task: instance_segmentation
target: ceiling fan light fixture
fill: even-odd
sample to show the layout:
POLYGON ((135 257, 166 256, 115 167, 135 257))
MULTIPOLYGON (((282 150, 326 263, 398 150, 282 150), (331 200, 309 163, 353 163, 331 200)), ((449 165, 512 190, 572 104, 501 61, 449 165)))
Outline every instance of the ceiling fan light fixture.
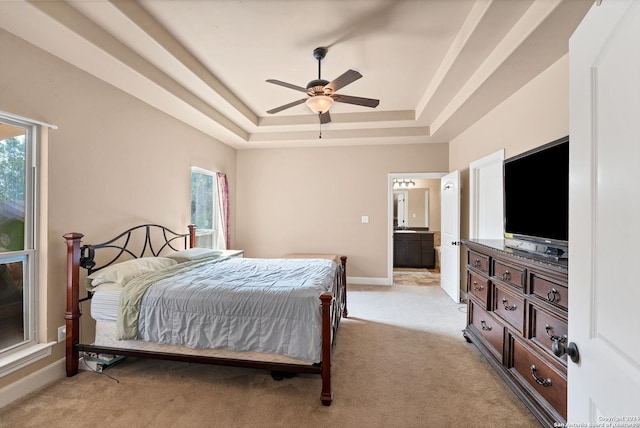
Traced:
POLYGON ((311 97, 306 100, 306 105, 314 112, 318 114, 324 113, 328 111, 334 102, 334 100, 332 97, 324 95, 317 95, 311 97))
POLYGON ((310 110, 320 116, 320 124, 330 123, 331 121, 329 110, 334 102, 344 103, 374 108, 378 106, 380 100, 376 99, 359 97, 338 94, 337 91, 362 77, 360 73, 354 70, 350 69, 330 82, 321 78, 321 60, 325 57, 328 48, 324 47, 317 47, 313 53, 318 62, 318 78, 309 82, 305 88, 285 82, 273 79, 267 79, 266 82, 289 88, 298 91, 306 93, 308 97, 299 99, 295 101, 275 108, 267 111, 268 114, 274 114, 286 109, 306 103, 310 110))

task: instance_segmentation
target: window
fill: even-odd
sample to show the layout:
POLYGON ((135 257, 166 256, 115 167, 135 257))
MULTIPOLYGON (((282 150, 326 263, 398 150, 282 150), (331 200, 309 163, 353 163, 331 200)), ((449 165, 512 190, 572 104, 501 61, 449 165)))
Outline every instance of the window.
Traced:
POLYGON ((8 119, 0 114, 0 326, 0 357, 19 351, 36 343, 37 288, 35 283, 36 257, 35 233, 36 217, 35 203, 37 194, 36 181, 35 133, 37 128, 32 124, 8 119))
POLYGON ((217 239, 216 216, 216 207, 217 203, 216 190, 216 173, 212 172, 196 167, 192 167, 191 180, 191 222, 197 226, 196 232, 197 236, 196 242, 198 247, 211 248, 216 248, 217 239))
POLYGON ((49 128, 56 129, 53 125, 25 118, 0 111, 0 377, 22 368, 51 354, 51 348, 56 342, 46 342, 46 331, 40 331, 37 320, 46 320, 46 302, 39 302, 39 296, 46 296, 47 279, 46 274, 47 261, 40 249, 47 244, 47 201, 46 197, 47 185, 47 164, 40 164, 40 156, 46 160, 47 141, 49 128))

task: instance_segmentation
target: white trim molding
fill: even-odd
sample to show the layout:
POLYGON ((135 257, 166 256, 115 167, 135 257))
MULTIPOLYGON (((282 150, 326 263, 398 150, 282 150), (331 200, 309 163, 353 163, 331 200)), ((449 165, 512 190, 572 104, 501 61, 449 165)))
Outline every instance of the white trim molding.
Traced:
POLYGON ((41 389, 56 381, 65 377, 65 359, 63 358, 1 389, 0 390, 0 409, 25 396, 41 389))
POLYGON ((22 122, 26 122, 32 124, 43 126, 53 129, 57 129, 56 125, 25 117, 13 114, 6 112, 0 110, 0 118, 3 118, 15 121, 22 122))
POLYGON ((47 357, 51 355, 51 349, 55 342, 36 344, 18 352, 12 353, 1 358, 0 359, 0 378, 8 374, 23 368, 39 360, 47 357))
POLYGON ((347 277, 347 284, 369 285, 373 285, 392 286, 392 279, 386 278, 361 277, 360 277, 347 277))
POLYGON ((47 126, 45 127, 53 129, 59 129, 55 124, 39 121, 41 120, 31 119, 27 117, 19 116, 16 114, 8 113, 5 111, 0 110, 0 119, 3 118, 20 122, 27 122, 33 125, 47 126))
MULTIPOLYGON (((506 151, 502 149, 487 156, 470 163, 469 170, 469 239, 502 239, 502 233, 498 236, 485 236, 480 220, 486 212, 482 210, 489 207, 482 207, 483 199, 491 196, 497 200, 502 201, 502 188, 494 190, 500 194, 486 195, 481 194, 480 172, 484 168, 494 168, 499 166, 501 169, 506 151)), ((492 229, 503 229, 495 225, 502 225, 502 213, 499 217, 488 219, 491 223, 490 227, 492 235, 496 232, 492 229)), ((503 207, 499 207, 501 211, 503 207)))

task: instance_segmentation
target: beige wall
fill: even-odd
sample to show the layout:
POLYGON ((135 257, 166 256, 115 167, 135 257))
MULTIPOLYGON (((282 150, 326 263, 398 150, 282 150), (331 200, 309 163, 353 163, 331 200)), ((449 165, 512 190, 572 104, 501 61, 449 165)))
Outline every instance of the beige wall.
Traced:
POLYGON ((462 198, 461 205, 461 238, 469 238, 469 163, 505 148, 505 159, 567 135, 569 131, 569 116, 568 99, 569 71, 568 56, 565 56, 531 81, 475 124, 450 142, 449 163, 449 171, 460 170, 462 198))
POLYGON ((237 244, 251 257, 277 257, 291 252, 308 253, 337 253, 349 256, 348 275, 353 277, 387 278, 387 258, 388 226, 393 219, 388 218, 389 173, 420 172, 442 172, 448 168, 448 144, 414 144, 409 145, 387 145, 282 149, 242 150, 237 153, 237 244), (369 216, 369 224, 361 223, 361 216, 369 216))
MULTIPOLYGON (((0 68, 0 110, 55 124, 59 128, 49 132, 48 269, 47 288, 41 295, 47 296, 44 339, 53 342, 57 337, 57 327, 64 324, 65 298, 65 266, 66 248, 61 235, 71 231, 85 233, 87 243, 110 238, 114 232, 145 222, 156 222, 186 232, 186 225, 190 223, 190 168, 192 164, 206 169, 222 171, 228 173, 231 193, 235 190, 235 151, 138 100, 1 30, 0 49, 5 60, 0 68)), ((63 343, 54 346, 53 356, 0 379, 0 388, 13 382, 63 356, 63 343)), ((91 333, 91 328, 87 327, 83 333, 91 333)), ((83 311, 88 318, 88 306, 83 311)), ((232 213, 236 210, 232 200, 232 213)))

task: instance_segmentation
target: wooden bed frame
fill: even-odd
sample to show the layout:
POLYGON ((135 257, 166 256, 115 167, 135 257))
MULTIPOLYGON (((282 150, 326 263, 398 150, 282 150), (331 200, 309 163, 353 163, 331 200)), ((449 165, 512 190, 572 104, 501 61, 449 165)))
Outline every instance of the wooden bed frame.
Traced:
POLYGON ((149 351, 98 346, 80 343, 80 302, 90 299, 92 294, 88 293, 86 298, 80 298, 80 267, 87 269, 88 274, 114 263, 122 256, 130 258, 139 258, 145 256, 158 256, 164 250, 175 251, 196 246, 196 230, 194 225, 189 225, 189 232, 184 234, 177 233, 163 226, 152 224, 145 224, 131 228, 105 243, 81 246, 81 240, 84 235, 79 233, 68 233, 63 236, 67 245, 67 299, 65 316, 66 324, 66 372, 68 377, 78 374, 80 352, 102 353, 143 358, 182 361, 196 363, 270 370, 275 372, 320 374, 322 379, 321 403, 329 407, 333 398, 331 383, 331 350, 335 341, 341 317, 347 317, 346 296, 346 256, 339 257, 341 261, 336 278, 336 293, 325 292, 320 295, 320 302, 322 318, 322 335, 321 362, 314 365, 265 362, 258 361, 149 351), (97 250, 108 248, 117 253, 110 261, 98 267, 94 258, 97 250), (133 251, 131 240, 135 232, 144 233, 144 240, 141 251, 133 251))

